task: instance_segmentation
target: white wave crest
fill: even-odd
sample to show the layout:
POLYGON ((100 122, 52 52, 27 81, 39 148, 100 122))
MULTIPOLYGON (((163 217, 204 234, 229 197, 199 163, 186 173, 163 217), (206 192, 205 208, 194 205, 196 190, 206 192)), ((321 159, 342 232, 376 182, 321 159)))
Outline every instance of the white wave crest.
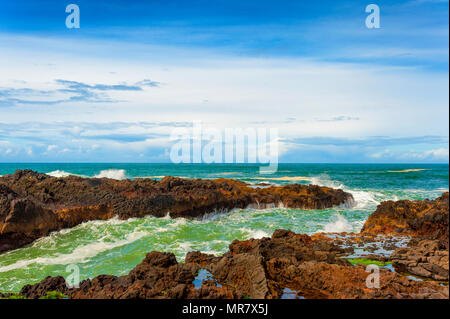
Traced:
POLYGON ((110 242, 103 240, 91 243, 87 245, 77 247, 70 254, 58 254, 52 257, 39 257, 32 259, 27 259, 18 261, 13 264, 1 267, 0 268, 0 273, 18 269, 24 268, 32 264, 51 265, 62 265, 74 263, 82 263, 102 252, 107 251, 134 242, 149 234, 146 232, 140 231, 136 231, 127 235, 124 239, 110 242))
POLYGON ((122 180, 127 178, 126 173, 127 172, 123 169, 107 169, 109 170, 105 170, 99 171, 101 172, 93 177, 98 178, 109 178, 111 179, 122 180))
POLYGON ((353 228, 349 222, 345 219, 345 217, 339 214, 337 214, 332 217, 333 220, 328 223, 324 226, 323 232, 330 233, 339 232, 350 232, 354 229, 353 228))
POLYGON ((335 181, 331 180, 329 176, 325 174, 321 174, 321 175, 314 177, 311 178, 311 184, 328 187, 338 189, 344 189, 344 185, 342 183, 335 181))
POLYGON ((192 243, 188 242, 180 242, 182 243, 178 243, 178 245, 177 245, 179 250, 181 250, 181 251, 186 253, 191 249, 192 243))
POLYGON ((56 170, 48 173, 46 173, 46 174, 53 177, 66 177, 71 175, 75 175, 68 172, 61 170, 56 170))
POLYGON ((246 228, 241 228, 241 232, 242 231, 247 233, 247 239, 260 239, 264 237, 271 237, 270 234, 269 234, 262 230, 254 230, 246 228))
POLYGON ((172 228, 176 228, 180 226, 186 225, 188 221, 187 220, 186 218, 176 218, 174 222, 169 225, 168 226, 172 228))
POLYGON ((347 192, 352 194, 355 201, 355 208, 358 209, 369 208, 371 209, 376 206, 380 204, 380 201, 375 198, 378 196, 382 198, 383 194, 371 191, 359 190, 354 190, 347 187, 342 183, 335 181, 331 180, 328 175, 324 174, 318 176, 311 179, 312 184, 315 184, 321 186, 329 187, 337 189, 341 189, 347 192))
POLYGON ((357 209, 369 207, 373 206, 373 207, 378 205, 381 203, 376 198, 377 195, 382 197, 382 194, 374 192, 368 191, 364 191, 348 190, 353 196, 355 200, 356 206, 357 209))

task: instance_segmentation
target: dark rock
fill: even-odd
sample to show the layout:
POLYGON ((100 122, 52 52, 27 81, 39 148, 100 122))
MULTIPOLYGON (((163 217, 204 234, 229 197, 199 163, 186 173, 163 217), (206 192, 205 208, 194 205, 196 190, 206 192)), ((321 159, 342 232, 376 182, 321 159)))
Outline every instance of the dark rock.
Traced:
POLYGON ((60 277, 44 279, 41 283, 31 286, 25 286, 20 293, 24 296, 34 298, 45 295, 48 290, 60 291, 72 298, 119 298, 123 299, 136 298, 246 298, 280 298, 286 288, 297 292, 297 295, 311 298, 448 298, 448 286, 441 286, 435 282, 415 281, 396 273, 380 269, 380 288, 370 288, 366 286, 366 279, 369 274, 363 266, 354 266, 337 256, 342 253, 342 249, 325 240, 297 234, 284 230, 277 230, 271 238, 253 239, 246 241, 234 241, 230 246, 229 252, 219 257, 194 252, 187 254, 185 263, 178 263, 172 253, 150 252, 142 262, 127 275, 119 277, 107 275, 98 276, 91 280, 82 281, 79 288, 67 289, 60 277), (204 281, 198 289, 192 284, 200 269, 206 269, 214 277, 204 281))
POLYGON ((267 205, 281 205, 288 207, 309 209, 326 208, 354 201, 352 195, 339 190, 312 185, 293 185, 255 189, 242 182, 227 179, 209 180, 192 180, 173 177, 166 177, 160 181, 149 179, 124 180, 120 181, 104 178, 84 178, 73 176, 58 178, 28 170, 18 170, 13 174, 0 177, 0 252, 20 247, 55 230, 73 227, 83 222, 94 220, 104 220, 117 216, 121 219, 151 215, 161 218, 170 212, 171 217, 195 218, 210 213, 255 205, 263 207, 267 205))
POLYGON ((449 192, 434 200, 421 200, 411 201, 407 200, 382 202, 377 208, 375 212, 370 215, 361 231, 364 234, 390 234, 394 233, 428 239, 435 239, 440 241, 448 250, 449 246, 449 192))
POLYGON ((394 267, 398 272, 409 273, 418 276, 432 279, 440 281, 449 281, 449 251, 438 240, 422 240, 412 246, 403 248, 398 248, 391 257, 394 267))

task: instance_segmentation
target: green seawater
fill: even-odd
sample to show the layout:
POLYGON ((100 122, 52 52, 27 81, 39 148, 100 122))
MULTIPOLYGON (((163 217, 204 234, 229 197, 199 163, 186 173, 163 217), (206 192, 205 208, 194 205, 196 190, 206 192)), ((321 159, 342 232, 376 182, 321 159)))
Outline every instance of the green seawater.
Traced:
POLYGON ((173 252, 179 261, 183 261, 187 252, 196 250, 217 255, 224 253, 234 239, 242 240, 270 236, 276 228, 290 229, 295 232, 310 234, 321 232, 359 231, 367 218, 381 201, 389 200, 436 198, 449 188, 449 165, 443 164, 280 164, 278 172, 272 175, 259 175, 259 165, 193 165, 155 164, 0 164, 0 175, 13 173, 15 169, 27 168, 57 176, 72 174, 93 177, 127 178, 146 177, 159 179, 167 175, 191 178, 234 178, 256 184, 265 181, 275 184, 310 183, 339 188, 352 193, 356 202, 352 208, 340 207, 323 210, 305 210, 278 208, 261 210, 247 209, 237 209, 230 212, 217 212, 196 220, 146 217, 138 219, 87 222, 76 227, 55 232, 25 247, 0 255, 0 291, 19 291, 23 285, 38 282, 48 275, 68 277, 74 264, 79 268, 81 280, 103 274, 124 275, 141 262, 147 252, 154 251, 173 252), (421 171, 405 171, 413 169, 421 171))

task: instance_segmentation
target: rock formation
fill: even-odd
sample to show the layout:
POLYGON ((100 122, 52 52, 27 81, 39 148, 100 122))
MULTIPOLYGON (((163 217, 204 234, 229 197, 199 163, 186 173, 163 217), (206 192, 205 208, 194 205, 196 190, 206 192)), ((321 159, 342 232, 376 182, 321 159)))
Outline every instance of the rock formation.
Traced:
POLYGON ((440 281, 449 281, 449 250, 437 240, 422 240, 420 241, 413 241, 407 248, 398 248, 391 257, 394 267, 398 272, 409 273, 421 277, 428 278, 440 281))
POLYGON ((361 266, 354 266, 340 256, 345 253, 344 249, 326 241, 314 240, 310 236, 297 234, 284 230, 277 230, 271 238, 253 239, 246 241, 234 241, 229 247, 229 252, 220 257, 194 252, 187 254, 185 263, 178 263, 172 253, 150 252, 142 262, 127 275, 119 277, 107 275, 98 276, 91 280, 83 280, 78 288, 67 289, 64 277, 47 277, 38 284, 24 286, 20 294, 29 298, 38 298, 50 291, 59 291, 73 298, 246 298, 281 298, 287 289, 299 298, 448 298, 448 286, 441 286, 436 282, 415 281, 399 274, 382 269, 380 273, 380 288, 368 288, 365 283, 369 273, 361 266), (208 270, 212 276, 209 280, 204 281, 197 288, 194 282, 199 270, 208 270))
POLYGON ((73 227, 83 222, 94 220, 104 220, 117 216, 121 219, 151 215, 161 218, 169 213, 171 217, 182 217, 193 218, 217 211, 244 208, 249 206, 263 208, 273 206, 278 206, 307 209, 321 209, 343 204, 351 204, 353 200, 352 195, 341 190, 311 185, 288 185, 280 187, 253 188, 243 182, 228 179, 206 180, 197 179, 193 180, 170 177, 166 177, 160 181, 149 179, 124 180, 120 181, 104 178, 85 178, 73 176, 58 178, 27 170, 18 170, 13 174, 0 177, 0 253, 23 246, 53 231, 73 227))
MULTIPOLYGON (((196 252, 187 253, 184 263, 179 263, 172 253, 150 252, 127 276, 102 275, 82 281, 78 288, 67 288, 64 277, 47 277, 37 284, 23 286, 20 297, 39 298, 53 291, 65 294, 70 298, 105 298, 110 299, 155 298, 283 298, 287 294, 293 298, 416 298, 449 299, 449 253, 449 219, 448 192, 435 200, 384 202, 369 216, 360 234, 316 234, 312 236, 297 234, 287 230, 276 230, 270 238, 231 242, 227 253, 219 257, 196 252), (379 287, 368 287, 366 280, 370 274, 364 265, 376 261, 383 266, 392 263, 393 269, 379 268, 379 287), (357 251, 365 250, 365 258, 360 265, 351 264, 346 258, 357 251), (423 277, 430 280, 414 280, 409 275, 423 277), (389 254, 377 253, 380 247, 389 254)), ((316 186, 291 185, 280 187, 253 188, 242 182, 224 179, 214 180, 190 180, 168 177, 160 181, 145 179, 118 181, 107 179, 90 179, 77 177, 55 178, 29 171, 18 171, 14 174, 0 178, 0 251, 19 247, 53 230, 74 226, 84 221, 96 219, 140 217, 144 215, 182 217, 194 218, 214 211, 252 206, 263 207, 274 205, 302 208, 324 208, 351 202, 352 196, 340 190, 316 186)))
POLYGON ((449 192, 434 200, 418 200, 414 201, 406 200, 382 202, 377 208, 375 212, 371 214, 365 223, 361 231, 364 234, 385 234, 406 235, 420 238, 433 239, 440 241, 443 246, 449 249, 449 192))
POLYGON ((409 236, 413 239, 408 243, 408 247, 400 247, 395 250, 390 258, 396 271, 424 278, 449 282, 449 194, 448 192, 434 200, 418 200, 412 201, 406 200, 382 202, 377 208, 375 212, 370 215, 361 231, 362 236, 379 235, 390 235, 395 241, 395 236, 409 236))

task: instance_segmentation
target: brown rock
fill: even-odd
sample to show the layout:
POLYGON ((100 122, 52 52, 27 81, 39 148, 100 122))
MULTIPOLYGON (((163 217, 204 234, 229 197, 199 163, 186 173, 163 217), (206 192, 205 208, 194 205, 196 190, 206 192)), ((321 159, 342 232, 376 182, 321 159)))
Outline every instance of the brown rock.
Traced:
POLYGON ((394 202, 390 201, 382 202, 377 208, 375 212, 370 215, 361 231, 364 234, 398 234, 430 239, 438 239, 448 250, 449 246, 449 193, 447 192, 435 200, 419 200, 415 201, 403 200, 394 202))
POLYGON ((298 296, 311 298, 448 298, 448 286, 441 286, 435 282, 415 281, 396 273, 380 269, 379 288, 367 288, 366 280, 369 274, 363 266, 353 266, 345 260, 338 257, 344 250, 329 242, 318 238, 314 239, 306 235, 299 235, 283 229, 275 232, 271 238, 253 239, 246 241, 234 241, 230 246, 229 252, 219 257, 193 252, 188 254, 185 263, 178 263, 173 254, 156 252, 149 253, 142 262, 127 275, 119 277, 107 275, 102 275, 90 280, 83 280, 78 289, 67 289, 60 277, 44 279, 41 283, 23 288, 21 294, 27 297, 37 298, 46 294, 49 289, 64 292, 71 298, 241 298, 248 297, 255 298, 280 298, 285 288, 292 289, 298 296), (207 269, 213 276, 203 282, 200 288, 196 289, 193 282, 199 269, 207 269))
POLYGON ((401 248, 398 249, 392 254, 391 258, 394 267, 398 272, 409 273, 418 276, 432 279, 440 281, 449 281, 449 251, 437 240, 423 240, 409 247, 401 248))
POLYGON ((9 213, 4 220, 0 232, 1 234, 16 233, 22 233, 28 236, 38 236, 47 234, 50 231, 57 228, 57 217, 49 210, 44 208, 28 198, 16 199, 10 202, 11 209, 9 213))
POLYGON ((19 170, 14 174, 0 177, 0 252, 20 247, 54 230, 72 227, 89 220, 104 220, 117 216, 122 219, 152 215, 160 218, 170 213, 171 217, 180 217, 193 218, 217 211, 228 210, 254 205, 263 208, 269 205, 309 209, 325 208, 352 202, 353 196, 340 190, 312 185, 293 185, 255 189, 240 181, 226 179, 208 180, 192 180, 173 177, 166 177, 160 181, 149 179, 124 180, 120 181, 104 178, 84 178, 73 176, 61 178, 52 177, 29 170, 19 170))

